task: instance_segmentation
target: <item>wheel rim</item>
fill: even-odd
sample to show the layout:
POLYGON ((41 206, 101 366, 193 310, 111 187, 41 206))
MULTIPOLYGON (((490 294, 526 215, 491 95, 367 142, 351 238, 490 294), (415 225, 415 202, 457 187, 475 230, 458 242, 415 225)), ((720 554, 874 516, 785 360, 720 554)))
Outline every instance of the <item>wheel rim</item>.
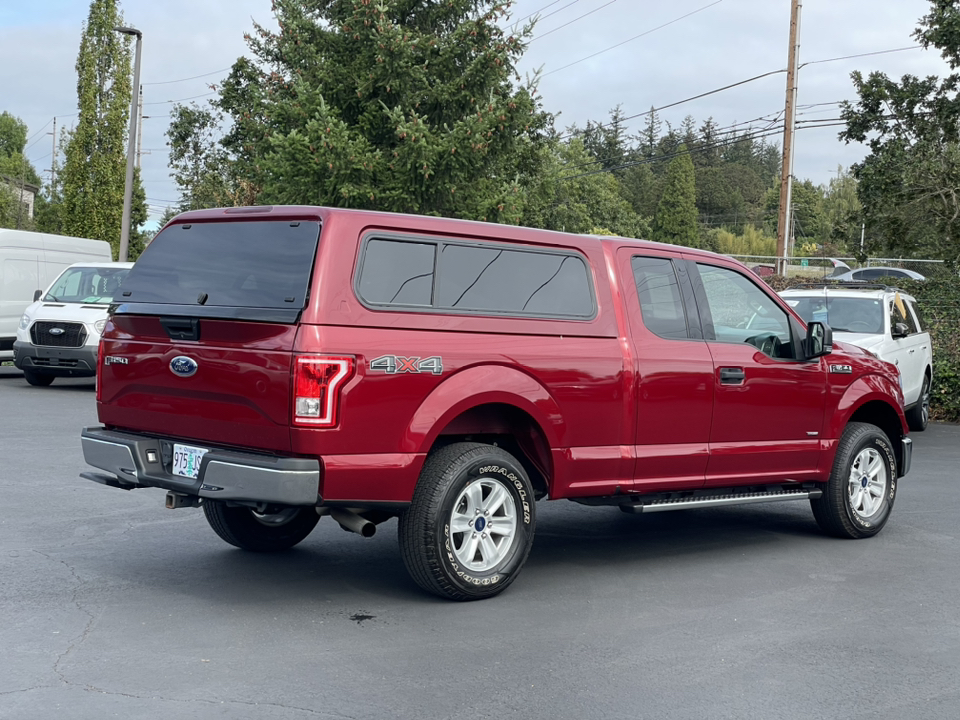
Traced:
POLYGON ((888 481, 887 468, 884 459, 878 451, 872 448, 868 448, 861 451, 856 457, 849 474, 848 491, 850 507, 861 519, 870 519, 880 511, 886 493, 888 481))
POLYGON ((484 572, 493 569, 506 557, 512 548, 518 527, 515 501, 509 490, 498 479, 481 477, 473 481, 464 488, 454 504, 449 525, 449 536, 457 560, 465 567, 476 572, 484 572))
POLYGON ((251 509, 252 516, 261 524, 271 527, 278 527, 286 524, 292 520, 299 512, 300 508, 286 508, 276 513, 260 513, 251 509))

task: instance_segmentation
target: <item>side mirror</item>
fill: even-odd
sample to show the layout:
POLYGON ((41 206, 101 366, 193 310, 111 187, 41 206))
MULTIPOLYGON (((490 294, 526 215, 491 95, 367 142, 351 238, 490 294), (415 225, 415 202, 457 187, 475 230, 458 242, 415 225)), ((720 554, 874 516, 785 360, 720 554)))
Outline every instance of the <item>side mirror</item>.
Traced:
POLYGON ((38 289, 34 291, 33 300, 35 302, 39 300, 42 294, 42 290, 38 289))
POLYGON ((894 338, 900 338, 907 337, 910 333, 908 325, 904 323, 896 323, 893 327, 890 335, 894 338))
POLYGON ((814 359, 831 353, 833 341, 832 336, 832 329, 823 322, 815 321, 807 324, 807 331, 804 346, 805 354, 807 359, 814 359))

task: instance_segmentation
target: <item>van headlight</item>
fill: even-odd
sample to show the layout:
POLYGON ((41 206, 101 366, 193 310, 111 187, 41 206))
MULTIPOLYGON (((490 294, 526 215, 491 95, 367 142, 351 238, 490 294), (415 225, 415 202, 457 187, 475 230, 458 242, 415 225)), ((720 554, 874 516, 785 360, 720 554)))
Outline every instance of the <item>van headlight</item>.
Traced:
POLYGON ((19 329, 25 330, 29 327, 30 323, 30 316, 26 313, 20 318, 19 325, 19 329))
POLYGON ((102 334, 104 330, 106 322, 106 319, 102 319, 94 322, 94 328, 98 334, 102 334))

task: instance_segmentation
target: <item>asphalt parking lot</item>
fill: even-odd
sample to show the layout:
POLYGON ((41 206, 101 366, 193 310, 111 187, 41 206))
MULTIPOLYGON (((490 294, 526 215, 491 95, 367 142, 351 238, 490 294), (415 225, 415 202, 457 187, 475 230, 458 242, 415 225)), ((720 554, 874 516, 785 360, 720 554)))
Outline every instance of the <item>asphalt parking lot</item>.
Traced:
POLYGON ((21 720, 59 718, 220 718, 261 720, 315 718, 637 718, 701 720, 747 718, 948 719, 960 716, 960 497, 960 426, 936 425, 915 436, 914 469, 900 486, 893 518, 878 538, 840 541, 821 535, 805 502, 634 516, 562 501, 539 504, 537 539, 522 577, 498 599, 457 605, 424 595, 406 575, 396 544, 396 520, 382 525, 372 540, 346 533, 327 518, 305 542, 283 555, 249 555, 218 540, 197 509, 165 510, 162 490, 121 491, 84 481, 78 429, 96 423, 93 382, 61 379, 48 388, 30 388, 15 368, 0 367, 0 618, 0 718, 21 720))

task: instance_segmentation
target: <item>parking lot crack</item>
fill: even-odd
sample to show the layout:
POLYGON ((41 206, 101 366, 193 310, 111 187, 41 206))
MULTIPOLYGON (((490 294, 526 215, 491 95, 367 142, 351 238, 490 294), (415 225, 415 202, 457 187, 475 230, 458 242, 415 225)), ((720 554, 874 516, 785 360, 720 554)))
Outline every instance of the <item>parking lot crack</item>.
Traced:
POLYGON ((79 596, 84 584, 84 580, 77 572, 74 567, 64 560, 53 557, 43 551, 35 550, 35 552, 49 561, 59 563, 67 569, 76 583, 70 600, 76 608, 88 618, 79 634, 71 641, 66 649, 57 656, 52 669, 62 683, 68 685, 75 685, 66 678, 61 668, 63 661, 83 644, 89 636, 95 625, 99 615, 92 612, 79 601, 79 596))

